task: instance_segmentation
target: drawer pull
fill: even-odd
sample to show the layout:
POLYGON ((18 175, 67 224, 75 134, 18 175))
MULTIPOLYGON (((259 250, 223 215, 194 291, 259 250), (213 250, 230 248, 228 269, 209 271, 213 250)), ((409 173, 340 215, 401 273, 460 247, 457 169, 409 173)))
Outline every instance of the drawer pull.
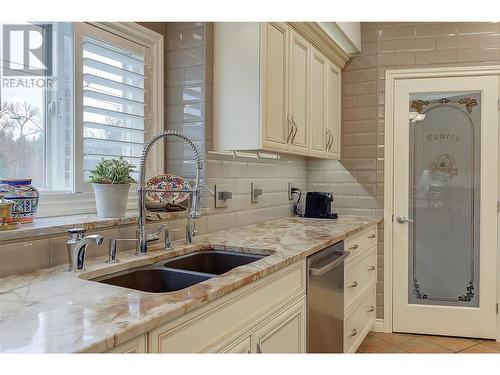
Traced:
POLYGON ((357 330, 354 328, 349 336, 352 337, 356 336, 357 334, 357 330))
POLYGON ((372 239, 376 238, 376 235, 374 234, 372 234, 367 238, 372 239))
POLYGON ((353 250, 359 249, 358 248, 359 246, 357 245, 359 244, 355 244, 348 249, 353 250))
POLYGON ((369 266, 368 269, 368 271, 374 271, 375 270, 375 266, 371 265, 373 266, 369 266))
POLYGON ((367 313, 373 312, 375 309, 373 305, 371 306, 370 307, 367 311, 367 313))
POLYGON ((348 286, 351 288, 356 288, 358 285, 357 281, 355 281, 350 285, 348 286))

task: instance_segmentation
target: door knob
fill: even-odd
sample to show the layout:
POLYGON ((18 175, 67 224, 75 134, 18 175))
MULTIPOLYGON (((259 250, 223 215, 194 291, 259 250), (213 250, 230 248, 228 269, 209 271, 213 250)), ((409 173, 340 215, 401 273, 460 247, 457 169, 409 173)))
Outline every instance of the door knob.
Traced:
POLYGON ((405 218, 407 217, 397 216, 397 222, 401 224, 406 223, 414 223, 415 221, 416 220, 405 218))

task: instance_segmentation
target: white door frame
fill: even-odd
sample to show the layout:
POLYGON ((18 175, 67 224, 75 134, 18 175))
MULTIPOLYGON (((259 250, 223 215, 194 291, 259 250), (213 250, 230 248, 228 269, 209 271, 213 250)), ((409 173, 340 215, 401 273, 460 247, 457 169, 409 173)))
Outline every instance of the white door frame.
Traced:
MULTIPOLYGON (((484 76, 491 75, 500 76, 500 65, 482 66, 439 68, 405 69, 399 70, 387 70, 386 75, 385 98, 385 135, 384 176, 384 284, 384 311, 383 332, 392 332, 393 328, 393 234, 392 226, 394 184, 393 186, 394 167, 393 169, 394 153, 393 128, 394 126, 394 100, 395 84, 397 80, 406 79, 433 78, 475 76, 484 76)), ((500 342, 500 320, 497 312, 496 342, 500 342)), ((497 272, 497 310, 500 302, 500 279, 497 272)), ((497 269, 500 270, 500 245, 497 249, 498 257, 497 269)), ((497 201, 500 194, 498 180, 497 182, 497 201)))

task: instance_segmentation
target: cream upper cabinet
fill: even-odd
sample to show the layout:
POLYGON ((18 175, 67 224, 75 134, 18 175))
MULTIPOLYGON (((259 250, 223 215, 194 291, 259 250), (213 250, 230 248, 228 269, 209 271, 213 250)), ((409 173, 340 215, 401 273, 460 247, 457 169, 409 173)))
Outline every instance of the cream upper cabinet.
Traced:
POLYGON ((291 31, 290 54, 290 77, 289 100, 290 106, 289 113, 292 126, 292 132, 290 140, 289 150, 301 153, 307 155, 309 150, 309 117, 310 71, 310 62, 311 44, 298 33, 293 30, 291 31))
POLYGON ((307 156, 338 158, 340 143, 340 101, 340 85, 340 70, 334 63, 337 59, 329 58, 324 45, 324 39, 317 39, 308 34, 306 23, 223 23, 214 23, 213 100, 213 134, 214 150, 220 151, 235 150, 245 151, 254 150, 289 153, 307 156), (330 73, 332 67, 337 69, 335 76, 330 73), (323 50, 311 40, 322 45, 323 50))
POLYGON ((327 152, 327 157, 340 159, 341 129, 341 71, 336 65, 331 62, 328 62, 326 81, 327 90, 326 91, 326 97, 327 101, 326 108, 327 152))
POLYGON ((311 57, 311 78, 310 101, 310 135, 311 139, 310 146, 310 151, 311 155, 315 155, 321 157, 327 156, 327 144, 330 140, 327 126, 327 71, 329 63, 327 59, 323 54, 313 47, 311 57))
POLYGON ((264 23, 261 28, 263 34, 262 47, 263 58, 264 62, 263 67, 263 73, 265 77, 263 81, 263 107, 262 111, 263 121, 263 147, 266 148, 286 151, 288 148, 288 138, 291 131, 291 126, 288 116, 288 72, 289 50, 289 26, 285 23, 264 23))

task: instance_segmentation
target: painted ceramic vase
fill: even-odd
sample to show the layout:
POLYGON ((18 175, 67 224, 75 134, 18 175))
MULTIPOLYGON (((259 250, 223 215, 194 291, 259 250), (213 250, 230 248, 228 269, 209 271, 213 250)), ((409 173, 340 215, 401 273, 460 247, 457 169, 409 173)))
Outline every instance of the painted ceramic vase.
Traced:
POLYGON ((24 223, 30 223, 34 220, 34 215, 37 211, 39 199, 39 191, 31 185, 31 178, 20 178, 18 179, 0 179, 0 194, 4 194, 6 199, 14 202, 12 209, 12 215, 17 222, 24 223))

